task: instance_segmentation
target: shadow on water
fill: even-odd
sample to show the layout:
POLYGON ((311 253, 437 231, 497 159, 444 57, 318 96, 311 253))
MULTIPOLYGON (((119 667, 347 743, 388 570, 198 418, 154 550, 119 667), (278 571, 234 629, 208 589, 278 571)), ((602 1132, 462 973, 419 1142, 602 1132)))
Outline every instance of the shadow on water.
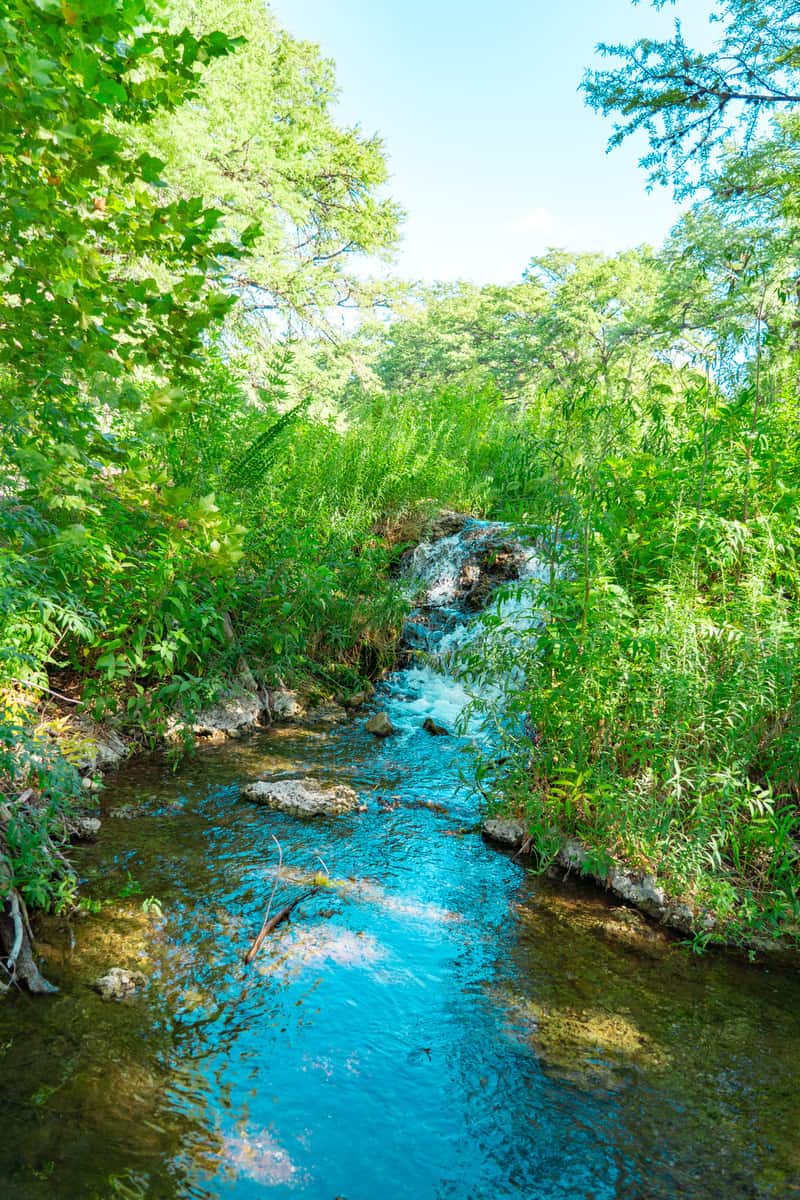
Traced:
POLYGON ((800 1055, 800 979, 719 958, 697 960, 630 911, 576 882, 556 886, 484 845, 475 832, 477 813, 458 780, 462 739, 430 736, 418 727, 428 708, 396 678, 383 697, 402 733, 379 743, 364 732, 363 717, 328 732, 290 728, 200 751, 174 774, 159 757, 134 762, 107 782, 102 840, 77 855, 89 895, 104 902, 100 911, 67 923, 50 917, 39 927, 49 975, 62 989, 51 1001, 17 996, 0 1005, 0 1084, 3 1090, 0 1191, 3 1200, 238 1199, 298 1194, 313 1200, 493 1200, 503 1198, 785 1200, 800 1193, 796 1074, 800 1055), (307 823, 248 803, 239 796, 239 783, 261 775, 305 775, 351 783, 367 811, 307 823), (288 867, 278 896, 289 898, 323 860, 335 883, 309 900, 246 969, 241 957, 260 926, 275 867, 275 837, 288 867), (140 1001, 116 1004, 102 1001, 88 985, 112 965, 140 968, 150 981, 140 1001))

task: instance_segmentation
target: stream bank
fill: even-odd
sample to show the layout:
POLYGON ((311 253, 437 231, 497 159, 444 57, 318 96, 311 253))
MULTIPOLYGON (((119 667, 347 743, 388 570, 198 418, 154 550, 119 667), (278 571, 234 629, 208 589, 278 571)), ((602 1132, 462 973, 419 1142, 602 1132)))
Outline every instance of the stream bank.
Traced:
MULTIPOLYGON (((521 542, 507 526, 473 519, 466 514, 442 512, 428 526, 428 539, 406 553, 400 565, 414 585, 423 589, 422 603, 406 623, 400 647, 398 670, 382 685, 376 703, 367 709, 366 732, 385 737, 401 734, 401 739, 419 730, 432 737, 454 737, 463 730, 465 747, 481 733, 476 723, 468 717, 472 693, 450 665, 475 635, 479 614, 500 585, 511 585, 500 604, 501 636, 513 638, 522 621, 526 627, 532 619, 525 582, 544 571, 534 548, 521 542)), ((279 729, 300 725, 313 731, 335 731, 369 702, 371 692, 314 703, 283 687, 267 693, 259 689, 246 663, 240 660, 235 683, 209 709, 196 715, 187 729, 176 717, 168 723, 166 741, 179 739, 185 731, 204 742, 243 738, 275 723, 279 729)), ((618 863, 601 872, 594 868, 586 848, 571 838, 556 855, 550 872, 562 878, 576 872, 668 929, 688 938, 712 933, 719 939, 712 916, 669 894, 654 876, 632 871, 618 863)), ((65 730, 72 743, 81 742, 80 771, 89 796, 93 794, 99 774, 120 766, 134 747, 112 727, 96 726, 83 716, 65 730)), ((483 822, 484 838, 523 855, 530 845, 527 825, 522 818, 492 817, 483 822)), ((18 927, 23 929, 25 954, 20 980, 35 990, 47 991, 46 983, 36 971, 22 917, 3 931, 7 954, 18 927)), ((785 939, 752 937, 744 948, 739 941, 735 949, 796 962, 796 946, 785 939)), ((77 840, 94 840, 100 827, 96 817, 86 814, 73 817, 67 831, 77 840)))
POLYGON ((796 1067, 800 1046, 800 981, 795 974, 758 969, 718 956, 696 959, 629 907, 575 877, 556 885, 485 844, 469 775, 471 733, 455 734, 466 695, 461 681, 438 668, 469 633, 462 607, 452 604, 464 564, 453 536, 418 553, 414 569, 435 601, 407 633, 439 661, 415 654, 379 687, 373 708, 385 713, 395 732, 380 739, 367 731, 366 713, 342 722, 288 724, 201 748, 175 768, 160 754, 137 757, 109 776, 101 796, 102 837, 74 851, 91 908, 76 919, 42 918, 40 949, 58 994, 40 1002, 16 992, 0 1006, 0 1070, 4 1081, 6 1137, 0 1143, 0 1177, 9 1200, 146 1200, 250 1200, 259 1195, 398 1200, 495 1199, 671 1200, 679 1194, 707 1200, 782 1200, 800 1193, 796 1067), (316 890, 247 965, 243 958, 261 927, 277 875, 274 913, 313 884, 316 890), (274 797, 332 795, 338 803, 306 818, 274 797), (133 985, 123 1000, 104 999, 94 987, 117 967, 133 985))

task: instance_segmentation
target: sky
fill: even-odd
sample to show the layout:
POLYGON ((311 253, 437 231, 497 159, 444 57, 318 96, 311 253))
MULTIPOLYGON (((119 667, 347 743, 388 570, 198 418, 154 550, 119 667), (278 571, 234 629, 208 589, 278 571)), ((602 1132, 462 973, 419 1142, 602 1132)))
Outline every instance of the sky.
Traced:
POLYGON ((664 12, 625 0, 449 0, 272 0, 271 8, 293 35, 318 43, 326 56, 335 60, 340 90, 338 118, 384 138, 391 173, 390 192, 408 214, 394 268, 403 278, 505 283, 519 278, 531 257, 551 246, 611 252, 645 242, 659 244, 680 213, 668 191, 660 187, 649 194, 638 160, 645 148, 644 141, 605 153, 611 123, 587 108, 578 89, 585 68, 598 65, 597 42, 628 43, 642 36, 667 37, 679 15, 689 42, 709 44, 708 0, 681 0, 664 12))

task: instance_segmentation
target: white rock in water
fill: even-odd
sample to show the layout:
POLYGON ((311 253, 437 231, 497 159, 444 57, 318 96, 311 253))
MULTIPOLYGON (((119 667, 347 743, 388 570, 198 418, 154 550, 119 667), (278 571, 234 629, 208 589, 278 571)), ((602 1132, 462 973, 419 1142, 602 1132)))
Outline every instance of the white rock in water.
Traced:
POLYGON ((387 737, 397 732, 386 712, 381 711, 374 714, 366 723, 365 728, 367 732, 379 737, 387 737))
POLYGON ((295 816, 308 817, 343 814, 355 808, 357 803, 357 793, 347 785, 325 785, 311 777, 293 780, 259 781, 244 785, 241 790, 244 796, 266 806, 295 816))
POLYGON ((121 1001, 135 996, 146 984, 146 977, 139 971, 115 967, 109 970, 106 974, 95 981, 91 986, 96 991, 106 1000, 121 1001))

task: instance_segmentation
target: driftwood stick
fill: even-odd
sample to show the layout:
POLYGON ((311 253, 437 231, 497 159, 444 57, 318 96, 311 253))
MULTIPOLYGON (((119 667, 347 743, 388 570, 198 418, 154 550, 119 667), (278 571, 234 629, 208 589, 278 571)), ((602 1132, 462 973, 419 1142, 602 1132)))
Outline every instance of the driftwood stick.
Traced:
POLYGON ((253 961, 267 936, 273 932, 280 924, 289 919, 291 913, 301 902, 315 894, 319 891, 319 887, 314 887, 296 897, 295 899, 281 909, 273 916, 269 918, 269 910, 260 931, 254 940, 244 958, 245 965, 249 965, 253 961))

